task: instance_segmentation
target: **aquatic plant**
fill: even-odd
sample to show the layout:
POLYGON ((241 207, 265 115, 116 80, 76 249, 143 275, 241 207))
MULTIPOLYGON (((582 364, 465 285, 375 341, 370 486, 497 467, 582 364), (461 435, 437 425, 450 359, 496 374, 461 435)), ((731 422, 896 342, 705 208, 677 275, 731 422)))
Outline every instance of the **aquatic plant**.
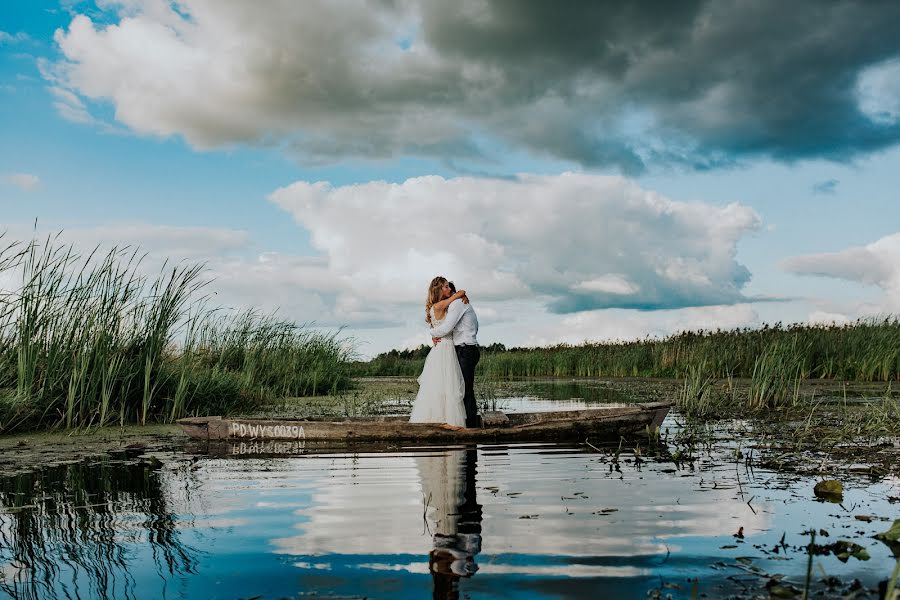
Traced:
POLYGON ((20 287, 0 291, 0 432, 36 427, 77 427, 173 420, 186 415, 226 412, 277 396, 300 396, 349 386, 348 362, 353 349, 335 333, 321 333, 311 328, 250 311, 231 317, 227 311, 208 309, 201 294, 207 283, 201 265, 165 264, 155 276, 145 274, 142 255, 135 249, 113 248, 103 255, 96 250, 82 259, 74 248, 52 238, 0 245, 0 275, 21 277, 20 287))
POLYGON ((495 411, 502 410, 506 403, 500 396, 500 383, 496 378, 486 377, 478 381, 475 388, 476 398, 476 404, 479 412, 495 411))
POLYGON ((778 408, 798 405, 800 398, 800 385, 802 380, 808 376, 803 359, 785 360, 789 356, 806 356, 806 350, 796 337, 786 339, 779 339, 763 349, 754 362, 750 385, 749 404, 751 408, 778 408))

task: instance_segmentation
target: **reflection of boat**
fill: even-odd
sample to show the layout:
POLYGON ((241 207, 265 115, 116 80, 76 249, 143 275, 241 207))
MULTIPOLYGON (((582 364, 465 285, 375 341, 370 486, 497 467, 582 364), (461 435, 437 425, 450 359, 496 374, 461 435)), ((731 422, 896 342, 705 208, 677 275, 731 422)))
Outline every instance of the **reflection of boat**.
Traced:
POLYGON ((482 426, 478 428, 456 429, 439 424, 423 423, 409 423, 407 416, 393 416, 347 419, 340 421, 313 419, 301 420, 212 417, 181 418, 178 422, 186 433, 194 438, 218 440, 237 439, 331 440, 336 441, 438 441, 447 442, 513 440, 529 440, 536 441, 570 439, 618 440, 622 436, 631 435, 660 426, 672 403, 641 403, 580 410, 522 413, 487 412, 481 415, 482 426))

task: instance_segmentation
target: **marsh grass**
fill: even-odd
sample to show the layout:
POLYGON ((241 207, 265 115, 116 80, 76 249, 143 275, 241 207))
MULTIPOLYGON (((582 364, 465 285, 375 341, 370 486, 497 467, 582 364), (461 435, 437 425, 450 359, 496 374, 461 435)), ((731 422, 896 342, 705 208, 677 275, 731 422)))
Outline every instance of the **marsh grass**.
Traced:
POLYGON ((685 377, 681 393, 677 401, 678 408, 683 413, 698 417, 709 417, 714 416, 728 405, 726 401, 728 397, 715 387, 713 378, 706 374, 706 365, 702 363, 690 367, 685 377))
MULTIPOLYGON (((758 383, 757 403, 764 404, 790 402, 794 390, 781 384, 793 381, 796 377, 871 382, 887 382, 900 378, 900 319, 892 316, 879 319, 866 319, 843 325, 766 325, 759 329, 745 329, 685 332, 662 339, 656 339, 533 348, 506 348, 498 344, 484 348, 477 374, 502 379, 526 377, 651 377, 682 378, 691 370, 703 365, 704 375, 715 379, 755 377, 758 383)), ((427 346, 415 350, 386 352, 367 362, 354 363, 354 374, 369 376, 416 376, 421 370, 427 346)))
POLYGON ((21 277, 19 288, 0 291, 0 432, 43 427, 73 428, 173 420, 186 415, 228 413, 282 395, 302 396, 324 390, 336 390, 349 386, 348 362, 353 350, 335 334, 322 333, 277 318, 249 312, 231 316, 225 311, 207 309, 202 294, 206 283, 201 265, 165 264, 155 276, 144 275, 143 256, 136 250, 115 248, 102 255, 96 251, 83 258, 53 237, 24 244, 0 244, 0 275, 21 277))
POLYGON ((502 410, 506 407, 507 402, 502 397, 502 386, 500 381, 489 376, 477 381, 475 386, 476 404, 479 412, 495 411, 502 410))
POLYGON ((896 439, 900 426, 900 400, 895 399, 888 390, 883 397, 853 402, 842 401, 832 402, 821 401, 813 403, 806 409, 802 420, 794 427, 793 438, 796 443, 803 445, 811 444, 826 447, 852 442, 872 445, 896 439))

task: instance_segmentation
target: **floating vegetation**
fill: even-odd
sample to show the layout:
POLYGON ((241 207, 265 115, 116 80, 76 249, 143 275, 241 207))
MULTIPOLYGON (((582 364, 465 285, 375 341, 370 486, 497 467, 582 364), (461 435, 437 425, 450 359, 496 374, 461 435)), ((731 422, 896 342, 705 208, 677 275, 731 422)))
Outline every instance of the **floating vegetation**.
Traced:
POLYGON ((815 484, 814 489, 814 493, 816 497, 825 499, 830 501, 839 502, 843 500, 843 486, 840 481, 834 480, 824 480, 815 484))

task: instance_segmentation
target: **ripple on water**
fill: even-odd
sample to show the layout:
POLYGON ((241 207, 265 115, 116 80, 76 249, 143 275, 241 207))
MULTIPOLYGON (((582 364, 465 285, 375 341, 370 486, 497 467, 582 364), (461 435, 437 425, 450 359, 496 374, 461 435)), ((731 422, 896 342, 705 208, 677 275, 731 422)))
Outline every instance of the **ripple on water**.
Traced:
POLYGON ((892 519, 897 513, 885 498, 897 495, 898 481, 848 481, 843 506, 812 501, 813 479, 744 466, 710 455, 689 469, 662 462, 634 463, 634 454, 624 449, 616 470, 611 457, 582 446, 534 443, 410 449, 381 453, 325 453, 276 458, 183 458, 158 469, 140 461, 113 461, 64 466, 2 481, 0 488, 0 590, 11 597, 88 596, 126 598, 161 597, 290 597, 314 589, 340 596, 382 598, 456 597, 462 592, 478 598, 593 598, 600 591, 611 597, 642 597, 662 580, 674 596, 690 597, 688 578, 700 577, 701 589, 714 596, 737 588, 733 578, 760 581, 747 568, 783 573, 802 587, 806 566, 804 530, 825 528, 833 541, 843 536, 866 546, 873 560, 842 563, 832 557, 816 558, 824 572, 848 579, 859 576, 870 586, 888 575, 893 562, 886 548, 867 537, 890 526, 887 521, 860 522, 849 517, 858 512, 892 519), (784 536, 787 551, 770 552, 784 536))

